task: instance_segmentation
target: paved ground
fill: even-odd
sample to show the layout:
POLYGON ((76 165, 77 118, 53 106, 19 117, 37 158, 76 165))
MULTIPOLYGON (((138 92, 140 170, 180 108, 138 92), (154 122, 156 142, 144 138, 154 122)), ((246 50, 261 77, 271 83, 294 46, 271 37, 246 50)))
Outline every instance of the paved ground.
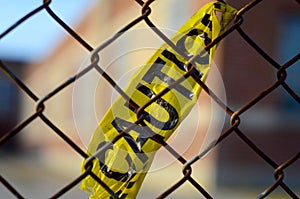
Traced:
MULTIPOLYGON (((12 184, 15 186, 17 190, 27 198, 32 199, 42 199, 51 197, 54 193, 58 192, 61 188, 73 180, 80 173, 79 169, 81 160, 80 156, 77 158, 66 156, 61 161, 56 158, 56 162, 51 162, 52 158, 47 157, 48 161, 36 155, 31 154, 31 155, 12 157, 14 158, 1 155, 0 158, 1 163, 0 166, 0 174, 12 184), (60 169, 60 162, 64 163, 64 169, 60 169)), ((160 173, 150 173, 148 180, 145 180, 138 199, 149 199, 154 198, 164 191, 169 186, 165 184, 165 175, 163 171, 160 173)), ((233 187, 228 189, 213 188, 209 188, 209 190, 215 198, 226 199, 245 199, 256 198, 258 191, 254 191, 237 189, 233 187)), ((188 199, 197 199, 202 197, 200 195, 190 184, 186 183, 173 194, 167 197, 173 199, 179 199, 183 198, 188 199)), ((87 199, 88 195, 76 186, 60 198, 67 199, 87 199)), ((15 197, 0 183, 0 199, 14 199, 15 197)), ((276 195, 274 194, 269 198, 276 199, 288 198, 287 195, 276 195)), ((173 171, 178 173, 178 167, 173 171)), ((177 173, 173 176, 181 175, 177 173)))

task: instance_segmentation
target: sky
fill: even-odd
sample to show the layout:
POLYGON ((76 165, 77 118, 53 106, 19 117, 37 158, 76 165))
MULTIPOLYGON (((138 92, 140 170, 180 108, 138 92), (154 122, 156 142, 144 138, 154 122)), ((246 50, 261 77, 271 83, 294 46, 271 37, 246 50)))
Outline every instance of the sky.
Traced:
MULTIPOLYGON (((41 60, 51 53, 63 38, 66 32, 47 12, 46 10, 42 10, 24 22, 19 26, 0 40, 0 58, 4 59, 33 62, 41 60)), ((0 34, 4 32, 8 28, 25 15, 41 5, 43 1, 41 0, 1 0, 0 13, 0 34)), ((52 0, 49 7, 66 23, 73 28, 76 26, 83 17, 88 8, 98 0, 52 0)))

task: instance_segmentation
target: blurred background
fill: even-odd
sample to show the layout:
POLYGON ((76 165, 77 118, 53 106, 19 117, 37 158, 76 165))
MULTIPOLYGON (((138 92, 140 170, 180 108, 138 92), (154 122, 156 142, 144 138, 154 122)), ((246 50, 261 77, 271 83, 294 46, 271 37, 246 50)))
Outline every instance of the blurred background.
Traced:
MULTIPOLYGON (((42 10, 0 40, 0 57, 5 65, 14 73, 40 98, 46 95, 68 79, 89 65, 89 52, 63 29, 46 11, 42 10)), ((82 158, 46 125, 40 119, 36 119, 5 144, 0 146, 0 174, 6 179, 22 194, 27 198, 48 198, 79 175, 82 158)), ((215 198, 255 198, 274 182, 274 169, 258 156, 237 136, 233 133, 193 166, 193 177, 215 198)), ((216 53, 214 68, 207 83, 211 89, 235 111, 239 109, 277 80, 277 70, 248 45, 236 31, 221 41, 216 53)), ((92 71, 63 90, 45 103, 46 108, 44 114, 60 129, 85 151, 90 138, 102 117, 116 96, 114 90, 96 71, 92 71)), ((263 151, 279 165, 299 153, 300 139, 300 105, 280 87, 242 115, 240 129, 247 136, 263 151)), ((279 64, 284 64, 300 51, 300 8, 295 1, 279 1, 265 0, 244 15, 243 30, 279 64)), ((71 27, 88 43, 95 48, 141 14, 141 7, 133 0, 54 1, 49 6, 63 21, 71 27)), ((100 64, 121 86, 130 79, 131 72, 144 63, 163 42, 143 21, 135 26, 100 53, 100 64)), ((184 123, 169 140, 169 144, 188 160, 201 151, 208 141, 217 138, 222 131, 230 127, 229 118, 210 98, 206 93, 202 92, 198 104, 184 123)), ((4 135, 35 112, 36 103, 23 92, 1 70, 0 75, 0 136, 4 135)), ((162 193, 182 177, 182 165, 164 149, 160 149, 141 189, 138 198, 154 198, 162 193)), ((208 0, 166 0, 155 2, 151 5, 152 11, 150 18, 166 35, 170 36, 208 0)), ((40 5, 37 1, 22 2, 11 0, 2 2, 0 16, 0 34, 22 17, 40 5)), ((285 170, 285 183, 300 196, 300 160, 285 170)), ((286 82, 300 96, 299 76, 300 72, 300 61, 287 69, 288 76, 286 82)), ((201 198, 202 196, 191 184, 187 183, 171 194, 169 198, 201 198)), ((61 198, 88 198, 88 194, 84 193, 76 186, 61 198)), ((289 196, 279 187, 269 198, 289 198, 289 196)), ((15 198, 4 186, 0 184, 0 198, 15 198)), ((250 1, 226 1, 238 9, 246 5, 250 1)))

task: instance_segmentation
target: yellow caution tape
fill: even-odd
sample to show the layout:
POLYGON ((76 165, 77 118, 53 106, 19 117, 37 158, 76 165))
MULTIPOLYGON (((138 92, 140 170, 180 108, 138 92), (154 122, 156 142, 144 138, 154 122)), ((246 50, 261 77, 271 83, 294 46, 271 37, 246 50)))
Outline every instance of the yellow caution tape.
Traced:
MULTIPOLYGON (((156 151, 162 146, 152 139, 154 138, 167 140, 190 111, 198 98, 201 88, 191 77, 189 77, 146 108, 143 113, 144 118, 142 125, 136 125, 124 136, 101 153, 96 155, 96 159, 93 160, 93 165, 92 172, 96 174, 119 198, 135 198, 146 174, 151 164, 156 151)), ((148 101, 187 72, 184 66, 189 62, 177 54, 168 44, 163 44, 152 56, 144 66, 139 69, 134 75, 125 91, 126 93, 136 105, 142 106, 148 101)), ((210 2, 204 6, 191 17, 170 39, 177 47, 186 53, 190 57, 200 52, 206 45, 219 36, 234 17, 237 11, 233 8, 226 4, 221 2, 210 2)), ((118 97, 112 105, 101 121, 94 134, 88 147, 88 154, 93 155, 97 150, 113 140, 118 134, 134 124, 138 119, 136 115, 137 110, 133 107, 122 97, 118 97)), ((81 188, 91 193, 90 198, 96 199, 112 198, 108 191, 105 189, 91 177, 87 176, 82 183, 81 188)), ((216 44, 204 55, 192 63, 199 72, 199 78, 204 81, 209 72, 213 57, 216 49, 216 44)), ((84 166, 85 160, 82 165, 82 171, 85 171, 84 166)))

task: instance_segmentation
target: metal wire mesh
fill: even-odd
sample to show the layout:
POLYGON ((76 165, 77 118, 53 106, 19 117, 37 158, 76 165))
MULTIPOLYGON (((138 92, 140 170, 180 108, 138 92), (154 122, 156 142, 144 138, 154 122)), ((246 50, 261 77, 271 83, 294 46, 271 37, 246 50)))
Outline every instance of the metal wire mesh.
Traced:
MULTIPOLYGON (((292 65, 300 59, 300 53, 282 65, 278 63, 270 56, 252 39, 248 35, 241 26, 244 22, 243 17, 247 12, 256 8, 256 6, 264 0, 255 0, 245 5, 240 9, 234 22, 223 34, 209 44, 205 49, 209 49, 235 31, 241 36, 242 40, 246 41, 267 63, 272 65, 277 74, 277 80, 266 88, 262 88, 260 93, 252 98, 244 105, 235 110, 227 105, 203 82, 194 75, 193 70, 188 71, 184 77, 192 77, 203 89, 226 113, 230 118, 230 122, 229 127, 222 132, 221 136, 210 145, 200 154, 195 154, 193 158, 187 160, 183 157, 173 148, 165 142, 157 140, 160 144, 182 164, 183 177, 179 181, 172 184, 162 193, 158 193, 158 198, 164 198, 176 191, 183 185, 188 183, 199 191, 199 197, 212 198, 214 197, 191 176, 193 165, 209 152, 223 143, 224 140, 231 139, 231 135, 234 134, 239 137, 241 142, 254 152, 263 160, 265 164, 271 166, 274 172, 274 183, 269 185, 262 193, 258 193, 258 198, 265 198, 277 189, 281 188, 285 191, 286 195, 292 198, 299 198, 291 186, 285 183, 284 171, 300 160, 300 151, 290 157, 286 157, 286 161, 278 163, 256 145, 239 126, 242 121, 241 116, 246 114, 255 105, 261 101, 281 87, 294 100, 299 104, 300 99, 294 90, 290 87, 286 81, 288 74, 287 69, 294 66, 292 65)), ((79 154, 86 159, 90 157, 84 151, 44 114, 44 111, 47 106, 45 103, 50 100, 57 94, 91 71, 95 70, 124 98, 128 101, 131 100, 118 85, 97 63, 97 53, 105 48, 120 37, 127 31, 139 23, 144 22, 154 31, 156 35, 162 39, 170 46, 175 47, 172 43, 154 24, 150 19, 152 0, 145 1, 139 0, 135 0, 141 7, 142 14, 122 28, 103 43, 92 56, 95 58, 93 63, 61 84, 56 88, 43 96, 38 96, 31 90, 27 86, 11 69, 2 62, 0 62, 0 66, 3 73, 9 77, 18 87, 21 91, 31 98, 36 104, 36 111, 1 137, 0 142, 1 146, 10 140, 19 133, 27 126, 34 121, 39 118, 48 126, 68 145, 74 149, 75 153, 79 154)), ((81 46, 91 52, 95 49, 83 39, 58 16, 55 13, 50 7, 51 0, 44 0, 41 6, 30 12, 14 24, 0 35, 0 39, 6 36, 24 22, 42 10, 46 10, 49 15, 57 22, 57 25, 63 27, 68 33, 72 37, 79 42, 81 46)), ((77 176, 73 181, 61 188, 59 192, 53 194, 50 198, 58 198, 80 183, 86 176, 91 176, 111 194, 114 199, 119 197, 102 181, 92 171, 92 164, 87 163, 85 172, 77 176)), ((9 179, 5 179, 1 174, 0 180, 5 187, 17 198, 26 198, 13 185, 9 183, 9 179)), ((160 93, 139 109, 136 114, 140 116, 144 110, 159 97, 161 97, 181 81, 180 79, 167 89, 160 93)), ((130 126, 126 131, 121 132, 112 142, 116 142, 130 130, 130 126)))

